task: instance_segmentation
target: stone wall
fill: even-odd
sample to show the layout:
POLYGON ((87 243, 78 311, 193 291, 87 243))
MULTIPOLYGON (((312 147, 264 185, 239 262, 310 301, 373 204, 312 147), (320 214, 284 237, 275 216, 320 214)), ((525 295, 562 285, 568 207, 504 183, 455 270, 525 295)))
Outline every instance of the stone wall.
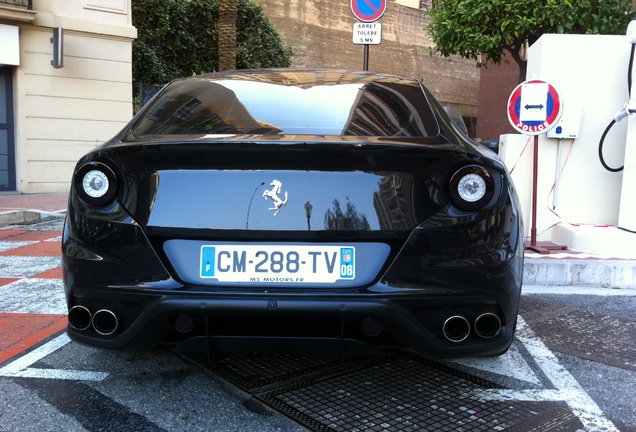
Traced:
MULTIPOLYGON (((432 43, 425 30, 427 23, 426 11, 405 6, 395 3, 388 3, 387 11, 378 22, 382 24, 382 44, 369 46, 369 70, 412 76, 422 80, 442 104, 458 105, 465 117, 476 117, 479 88, 479 71, 475 61, 455 57, 443 58, 437 55, 431 56, 429 52, 432 43)), ((283 38, 284 42, 293 48, 293 67, 341 67, 353 69, 363 69, 363 45, 353 45, 352 27, 357 21, 351 12, 349 0, 255 0, 263 5, 266 14, 283 38)))

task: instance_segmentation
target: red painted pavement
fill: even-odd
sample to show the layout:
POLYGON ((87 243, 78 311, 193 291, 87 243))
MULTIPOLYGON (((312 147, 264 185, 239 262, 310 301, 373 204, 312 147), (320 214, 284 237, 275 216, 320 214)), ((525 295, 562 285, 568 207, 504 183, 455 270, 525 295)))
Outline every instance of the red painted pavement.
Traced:
POLYGON ((25 314, 0 313, 0 364, 16 356, 66 328, 67 320, 65 315, 25 314))
MULTIPOLYGON (((0 364, 9 360, 36 346, 48 338, 61 332, 66 328, 67 323, 66 314, 37 314, 15 313, 0 310, 0 364)), ((59 230, 30 230, 26 228, 13 228, 0 231, 0 242, 7 244, 8 249, 0 252, 0 256, 11 256, 50 257, 61 256, 61 243, 59 238, 63 233, 59 230), (10 242, 18 242, 14 248, 10 248, 10 242)), ((62 279, 62 267, 58 266, 31 276, 31 278, 62 279)), ((11 277, 0 277, 0 296, 4 287, 22 279, 11 277)))
POLYGON ((60 256, 61 250, 61 243, 56 241, 45 241, 27 245, 6 251, 0 252, 0 256, 60 256))

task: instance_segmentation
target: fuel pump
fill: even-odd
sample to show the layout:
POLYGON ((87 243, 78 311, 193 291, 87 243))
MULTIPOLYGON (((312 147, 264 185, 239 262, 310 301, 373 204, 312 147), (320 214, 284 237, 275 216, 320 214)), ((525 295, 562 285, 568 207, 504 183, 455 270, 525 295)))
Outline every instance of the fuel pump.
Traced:
MULTIPOLYGON (((631 98, 629 102, 626 102, 623 108, 617 112, 604 131, 600 140, 598 149, 599 155, 599 159, 604 168, 611 172, 619 172, 623 170, 625 166, 617 167, 610 167, 606 162, 603 155, 603 147, 608 133, 614 125, 630 115, 636 113, 636 101, 634 95, 632 95, 633 69, 636 46, 636 21, 632 21, 628 26, 626 34, 631 45, 631 51, 628 68, 627 76, 628 90, 628 94, 631 98)), ((630 142, 628 133, 627 143, 630 142)))
MULTIPOLYGON (((624 106, 615 116, 614 121, 618 122, 626 118, 628 122, 626 138, 625 156, 623 168, 623 175, 618 224, 619 227, 629 231, 636 232, 636 197, 633 192, 636 188, 636 114, 636 93, 632 86, 634 75, 634 60, 636 48, 636 21, 632 21, 629 25, 627 31, 628 40, 631 44, 631 51, 628 70, 628 86, 630 99, 624 106)), ((599 149, 599 156, 602 152, 602 146, 599 149)))

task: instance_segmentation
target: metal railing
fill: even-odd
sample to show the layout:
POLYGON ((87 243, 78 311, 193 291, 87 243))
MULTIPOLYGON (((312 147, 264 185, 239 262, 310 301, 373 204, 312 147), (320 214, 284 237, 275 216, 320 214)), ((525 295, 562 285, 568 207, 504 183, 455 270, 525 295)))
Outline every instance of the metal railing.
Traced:
POLYGON ((13 6, 24 7, 28 9, 28 10, 32 10, 33 8, 32 1, 34 0, 0 0, 0 4, 5 4, 13 6))

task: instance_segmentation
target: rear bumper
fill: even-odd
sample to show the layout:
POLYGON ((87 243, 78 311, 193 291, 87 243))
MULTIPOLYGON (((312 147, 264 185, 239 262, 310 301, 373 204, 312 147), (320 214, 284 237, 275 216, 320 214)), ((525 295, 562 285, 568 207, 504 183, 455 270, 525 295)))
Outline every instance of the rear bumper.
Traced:
POLYGON ((199 349, 230 350, 281 349, 281 341, 288 341, 288 345, 300 349, 311 347, 312 341, 322 347, 327 340, 338 346, 344 341, 358 341, 351 347, 375 349, 409 347, 427 356, 448 358, 475 355, 496 355, 505 352, 512 341, 517 311, 505 311, 495 299, 480 296, 468 297, 394 296, 361 295, 355 296, 314 296, 310 297, 257 295, 243 296, 214 295, 198 293, 135 293, 120 289, 110 290, 75 289, 72 293, 73 303, 90 312, 92 321, 85 326, 70 309, 68 335, 77 342, 109 349, 127 351, 139 351, 161 343, 166 343, 185 349, 199 349), (116 317, 116 326, 105 328, 111 322, 101 320, 97 312, 109 311, 116 317), (465 338, 461 337, 463 320, 447 321, 452 317, 465 319, 467 330, 465 338), (490 320, 478 322, 486 314, 490 320))

